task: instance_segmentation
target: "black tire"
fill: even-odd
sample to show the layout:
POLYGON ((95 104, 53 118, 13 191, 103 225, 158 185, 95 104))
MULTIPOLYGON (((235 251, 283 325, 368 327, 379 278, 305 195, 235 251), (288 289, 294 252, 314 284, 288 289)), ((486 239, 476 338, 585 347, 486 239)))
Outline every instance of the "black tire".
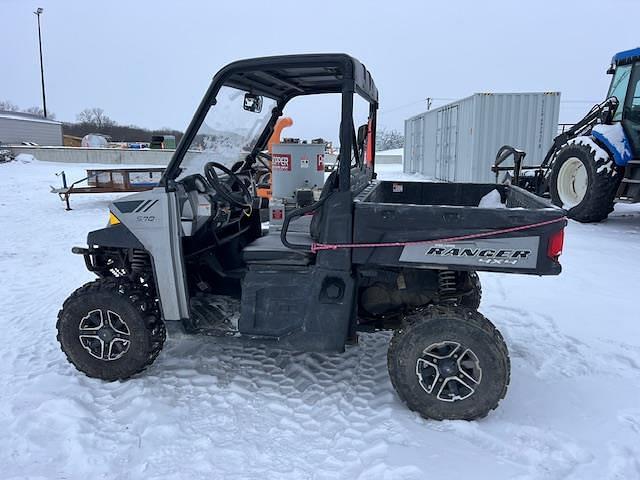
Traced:
POLYGON ((463 292, 460 298, 460 305, 469 308, 473 310, 477 310, 481 304, 482 290, 480 279, 476 272, 469 272, 460 276, 462 281, 459 288, 461 292, 463 292))
POLYGON ((588 184, 585 195, 579 203, 567 209, 569 218, 585 223, 602 221, 613 211, 616 192, 621 180, 622 176, 611 158, 595 158, 596 152, 589 145, 578 143, 565 145, 558 153, 553 164, 550 177, 549 190, 552 202, 558 206, 566 208, 559 192, 558 179, 563 165, 571 159, 576 158, 583 164, 586 171, 588 184))
MULTIPOLYGON (((471 420, 484 417, 497 406, 499 402, 506 394, 510 377, 510 361, 507 348, 501 335, 492 323, 478 312, 460 306, 433 306, 411 315, 405 319, 405 325, 394 333, 388 349, 388 368, 391 381, 397 393, 410 409, 429 419, 442 420, 446 419, 471 420), (464 356, 454 360, 453 373, 448 373, 445 381, 439 383, 436 376, 430 377, 431 367, 424 368, 424 359, 430 358, 425 352, 430 346, 450 344, 460 344, 458 352, 466 352, 464 356), (468 349, 473 354, 480 373, 474 373, 477 383, 471 382, 467 377, 461 377, 461 362, 469 364, 470 356, 468 349), (466 383, 474 387, 473 392, 458 383, 457 377, 463 378, 466 383), (455 385, 460 399, 445 393, 455 385), (434 378, 431 394, 426 390, 431 383, 427 378, 434 378), (423 376, 422 381, 418 374, 419 370, 423 376)), ((442 358, 439 364, 444 367, 442 358)))
POLYGON ((161 350, 166 338, 165 324, 161 321, 154 302, 141 287, 119 278, 103 278, 86 284, 72 293, 64 303, 58 315, 57 326, 57 338, 69 362, 89 377, 110 381, 126 379, 142 371, 153 362, 161 350), (106 343, 98 338, 104 334, 123 338, 115 340, 107 338, 109 348, 105 347, 106 343), (95 324, 104 325, 105 314, 108 319, 109 327, 96 329, 95 324), (112 328, 117 321, 116 329, 112 328))

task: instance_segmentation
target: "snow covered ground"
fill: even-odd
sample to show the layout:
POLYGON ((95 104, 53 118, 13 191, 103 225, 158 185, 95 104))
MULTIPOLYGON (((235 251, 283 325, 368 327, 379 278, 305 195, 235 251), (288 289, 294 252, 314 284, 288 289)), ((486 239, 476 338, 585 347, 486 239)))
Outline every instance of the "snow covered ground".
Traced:
MULTIPOLYGON (((512 359, 512 382, 507 397, 496 411, 479 422, 426 422, 405 408, 395 395, 386 373, 387 334, 363 334, 360 345, 341 355, 303 354, 217 343, 209 338, 171 337, 154 365, 143 375, 126 382, 106 383, 85 377, 67 363, 55 339, 55 317, 67 294, 92 277, 69 247, 84 244, 87 232, 105 225, 110 195, 73 197, 69 213, 48 186, 60 184, 54 173, 64 168, 72 179, 83 174, 82 166, 15 162, 0 166, 0 340, 0 465, 2 478, 225 479, 423 479, 427 478, 522 479, 640 479, 640 308, 640 206, 620 206, 607 222, 595 225, 570 224, 567 231, 562 276, 544 278, 510 275, 482 274, 484 294, 481 310, 504 332, 512 359)), ((387 167, 380 173, 387 178, 403 175, 387 167)))

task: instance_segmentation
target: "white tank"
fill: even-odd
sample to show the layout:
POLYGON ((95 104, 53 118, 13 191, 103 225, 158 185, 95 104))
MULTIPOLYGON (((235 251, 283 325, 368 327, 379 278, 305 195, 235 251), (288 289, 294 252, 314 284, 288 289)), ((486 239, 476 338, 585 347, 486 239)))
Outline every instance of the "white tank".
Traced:
POLYGON ((103 136, 99 134, 88 134, 83 137, 81 141, 81 147, 87 147, 102 148, 106 147, 108 143, 107 139, 103 136))
POLYGON ((295 199, 295 194, 298 189, 322 188, 324 181, 324 160, 325 144, 280 143, 272 145, 272 197, 282 199, 287 202, 295 199))

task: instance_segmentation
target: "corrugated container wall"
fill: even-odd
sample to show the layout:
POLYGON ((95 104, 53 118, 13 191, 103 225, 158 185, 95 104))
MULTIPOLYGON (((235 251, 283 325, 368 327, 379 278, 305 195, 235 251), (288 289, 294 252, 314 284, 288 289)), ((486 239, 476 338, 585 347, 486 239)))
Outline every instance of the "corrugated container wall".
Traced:
POLYGON ((405 121, 404 173, 420 173, 437 180, 464 182, 495 182, 495 175, 490 170, 498 150, 502 145, 510 145, 523 150, 527 153, 525 164, 536 165, 541 163, 557 132, 560 98, 560 93, 556 92, 539 93, 481 93, 415 116, 405 121))

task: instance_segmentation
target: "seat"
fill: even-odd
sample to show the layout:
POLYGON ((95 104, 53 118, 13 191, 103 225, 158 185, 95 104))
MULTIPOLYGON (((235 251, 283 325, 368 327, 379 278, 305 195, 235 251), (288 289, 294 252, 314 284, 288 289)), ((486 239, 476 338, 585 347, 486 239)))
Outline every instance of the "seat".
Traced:
MULTIPOLYGON (((264 264, 305 266, 312 262, 314 255, 311 251, 303 251, 290 249, 282 244, 279 232, 260 237, 248 245, 243 250, 243 260, 249 264, 264 264)), ((288 237, 292 242, 311 246, 313 240, 308 232, 289 232, 288 237)))
MULTIPOLYGON (((312 214, 304 215, 292 219, 287 230, 287 239, 291 244, 309 246, 309 251, 292 249, 285 246, 282 242, 280 232, 275 232, 259 238, 245 247, 242 254, 245 264, 261 264, 305 266, 310 264, 316 255, 310 251, 311 245, 320 238, 320 230, 322 229, 324 205, 320 204, 319 208, 312 214)), ((323 187, 320 198, 323 201, 337 189, 338 172, 334 171, 330 174, 323 187)))
POLYGON ((304 215, 301 217, 299 217, 290 222, 288 230, 288 234, 301 233, 310 234, 311 228, 311 224, 313 215, 304 215))

